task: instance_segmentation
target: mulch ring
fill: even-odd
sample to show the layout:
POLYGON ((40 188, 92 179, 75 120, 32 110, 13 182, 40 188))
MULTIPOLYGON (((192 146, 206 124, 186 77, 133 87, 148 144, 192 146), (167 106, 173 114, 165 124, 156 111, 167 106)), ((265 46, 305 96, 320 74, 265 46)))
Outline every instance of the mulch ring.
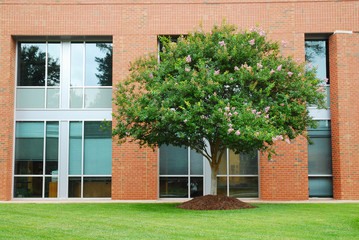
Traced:
POLYGON ((205 196, 197 197, 189 201, 183 203, 175 207, 179 208, 191 210, 226 210, 241 209, 258 208, 256 207, 241 201, 236 198, 220 195, 207 195, 205 196))

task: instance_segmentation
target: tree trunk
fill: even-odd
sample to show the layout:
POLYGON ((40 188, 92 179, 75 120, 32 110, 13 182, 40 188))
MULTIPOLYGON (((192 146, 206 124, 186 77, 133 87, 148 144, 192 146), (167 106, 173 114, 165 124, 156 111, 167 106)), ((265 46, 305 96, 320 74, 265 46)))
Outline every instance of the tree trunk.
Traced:
POLYGON ((212 166, 211 167, 211 187, 210 194, 213 195, 217 195, 217 173, 218 167, 212 166))

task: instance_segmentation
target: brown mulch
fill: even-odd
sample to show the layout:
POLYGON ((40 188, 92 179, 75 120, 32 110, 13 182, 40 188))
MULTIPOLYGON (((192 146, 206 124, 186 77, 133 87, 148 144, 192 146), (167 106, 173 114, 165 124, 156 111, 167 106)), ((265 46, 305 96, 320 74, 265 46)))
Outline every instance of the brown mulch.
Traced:
POLYGON ((256 207, 241 201, 236 198, 220 195, 207 195, 205 196, 197 197, 189 201, 183 203, 177 206, 177 208, 193 210, 226 210, 241 209, 258 208, 256 207))

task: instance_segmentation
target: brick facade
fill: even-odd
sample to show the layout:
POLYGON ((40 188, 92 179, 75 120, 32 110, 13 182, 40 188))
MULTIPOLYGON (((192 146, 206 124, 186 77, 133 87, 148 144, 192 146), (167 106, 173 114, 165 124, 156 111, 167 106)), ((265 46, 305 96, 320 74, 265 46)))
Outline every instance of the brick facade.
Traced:
MULTIPOLYGON (((331 99, 334 199, 359 199, 359 158, 358 147, 359 123, 358 108, 359 102, 356 92, 359 85, 359 1, 287 1, 283 0, 269 1, 260 0, 256 1, 235 0, 219 1, 209 0, 205 2, 198 0, 177 1, 157 0, 140 1, 121 0, 92 0, 82 1, 64 0, 60 1, 50 0, 1 0, 0 5, 0 100, 1 107, 0 134, 0 200, 11 200, 13 159, 14 105, 15 73, 16 62, 15 57, 15 41, 13 36, 90 36, 105 35, 113 37, 113 77, 114 85, 128 73, 128 62, 143 54, 157 50, 157 35, 185 34, 201 22, 207 31, 215 23, 221 23, 224 18, 230 23, 247 28, 257 24, 269 31, 270 38, 277 40, 286 40, 289 44, 281 49, 283 53, 304 60, 304 33, 332 33, 337 30, 353 31, 353 34, 338 33, 329 38, 330 56, 331 99)), ((262 156, 260 162, 260 198, 267 200, 302 200, 308 198, 308 175, 307 144, 305 138, 300 138, 291 145, 279 144, 278 149, 279 156, 273 162, 269 162, 262 156)), ((158 199, 158 154, 150 149, 140 149, 134 144, 125 144, 120 146, 113 142, 112 199, 158 199)))

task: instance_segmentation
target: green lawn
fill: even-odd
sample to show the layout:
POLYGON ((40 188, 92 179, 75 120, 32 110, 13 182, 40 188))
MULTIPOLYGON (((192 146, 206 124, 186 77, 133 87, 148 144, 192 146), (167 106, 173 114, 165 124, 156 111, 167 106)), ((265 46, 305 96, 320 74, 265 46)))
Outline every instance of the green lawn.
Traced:
POLYGON ((29 204, 0 204, 0 239, 359 239, 359 204, 254 204, 260 208, 253 209, 222 211, 191 211, 174 208, 175 204, 134 204, 101 203, 29 204))

